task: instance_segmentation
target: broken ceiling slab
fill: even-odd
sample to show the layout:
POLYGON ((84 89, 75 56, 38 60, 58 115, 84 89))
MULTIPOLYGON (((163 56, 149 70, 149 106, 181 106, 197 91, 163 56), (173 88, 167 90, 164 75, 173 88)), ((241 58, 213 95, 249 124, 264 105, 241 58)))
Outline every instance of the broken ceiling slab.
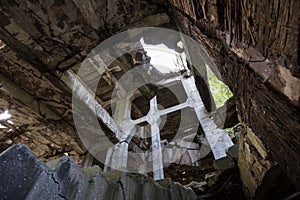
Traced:
POLYGON ((71 107, 71 99, 69 95, 65 91, 66 86, 63 85, 53 74, 40 72, 37 66, 30 63, 23 59, 15 52, 9 47, 8 47, 0 51, 0 59, 2 64, 0 65, 1 75, 0 79, 2 79, 4 87, 3 88, 9 93, 10 93, 17 99, 29 107, 40 113, 39 111, 40 109, 42 114, 45 114, 45 118, 54 119, 59 119, 64 118, 65 121, 72 124, 71 114, 68 113, 71 107))
POLYGON ((30 94, 29 94, 24 90, 18 86, 16 85, 7 78, 0 74, 0 81, 1 85, 0 90, 3 90, 7 93, 11 94, 15 98, 26 105, 26 106, 30 108, 34 111, 45 117, 46 119, 50 119, 57 120, 61 118, 49 108, 49 106, 45 105, 43 102, 37 101, 35 97, 30 94))
POLYGON ((148 16, 137 22, 128 27, 125 28, 127 29, 123 29, 124 31, 129 29, 132 28, 142 28, 147 26, 148 27, 158 27, 164 24, 166 24, 170 22, 170 20, 169 16, 165 13, 159 13, 157 14, 148 16))
POLYGON ((66 152, 73 156, 77 163, 81 163, 82 156, 85 151, 74 139, 74 130, 69 125, 65 124, 60 121, 58 122, 54 120, 46 120, 40 115, 28 107, 21 103, 16 99, 0 90, 0 108, 7 109, 11 116, 10 121, 6 120, 0 122, 6 125, 9 129, 0 129, 0 149, 2 151, 13 144, 22 143, 29 146, 35 154, 36 154, 43 160, 50 160, 58 157, 66 152))

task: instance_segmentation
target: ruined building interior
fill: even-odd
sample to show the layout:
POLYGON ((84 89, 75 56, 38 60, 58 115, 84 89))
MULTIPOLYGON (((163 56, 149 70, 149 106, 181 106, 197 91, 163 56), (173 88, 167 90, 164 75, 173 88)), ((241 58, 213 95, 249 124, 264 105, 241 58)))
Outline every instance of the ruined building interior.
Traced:
POLYGON ((299 66, 300 60, 300 0, 281 1, 237 0, 50 0, 0 0, 0 200, 35 199, 288 199, 300 199, 300 70, 299 66))

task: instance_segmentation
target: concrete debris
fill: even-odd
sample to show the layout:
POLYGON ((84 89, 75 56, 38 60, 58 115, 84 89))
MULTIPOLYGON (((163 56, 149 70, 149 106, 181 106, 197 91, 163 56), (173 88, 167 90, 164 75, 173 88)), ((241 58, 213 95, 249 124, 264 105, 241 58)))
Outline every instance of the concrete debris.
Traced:
POLYGON ((200 192, 204 192, 205 190, 206 185, 207 187, 207 182, 205 181, 199 182, 193 181, 188 184, 184 186, 186 187, 189 187, 193 189, 195 191, 200 192))
POLYGON ((219 179, 219 176, 220 174, 216 172, 212 172, 205 175, 205 181, 206 181, 208 186, 211 187, 217 183, 219 179))

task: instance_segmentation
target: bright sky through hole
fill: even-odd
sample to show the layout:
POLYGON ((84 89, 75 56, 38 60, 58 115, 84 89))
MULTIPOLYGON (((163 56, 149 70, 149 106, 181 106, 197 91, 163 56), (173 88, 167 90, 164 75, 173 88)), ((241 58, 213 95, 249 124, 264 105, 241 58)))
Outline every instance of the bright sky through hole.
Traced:
MULTIPOLYGON (((180 54, 173 49, 169 49, 166 45, 162 44, 155 45, 147 44, 144 41, 142 37, 140 41, 147 55, 151 57, 151 61, 150 62, 156 69, 162 73, 178 72, 178 71, 183 69, 183 67, 178 68, 178 59, 182 65, 182 64, 179 58, 180 56, 182 57, 183 65, 187 66, 186 60, 186 56, 184 52, 180 54)), ((207 64, 205 69, 209 69, 208 74, 211 92, 218 107, 222 106, 232 95, 229 88, 221 81, 219 81, 212 71, 211 72, 207 64)), ((181 48, 184 46, 181 40, 176 44, 181 48)))
POLYGON ((4 129, 8 127, 4 126, 0 123, 0 129, 4 129))
POLYGON ((162 73, 178 72, 180 70, 178 66, 175 65, 178 63, 178 56, 182 56, 184 63, 185 66, 186 64, 185 60, 186 58, 185 53, 181 53, 181 54, 177 52, 173 49, 169 49, 166 45, 162 44, 154 45, 149 44, 145 44, 144 40, 142 37, 140 41, 144 49, 147 53, 148 56, 152 58, 150 62, 156 69, 162 73))
POLYGON ((8 123, 12 125, 14 124, 13 121, 9 120, 7 120, 8 123))
POLYGON ((10 118, 11 116, 12 115, 8 113, 8 110, 5 110, 4 112, 0 114, 0 120, 5 120, 10 118))

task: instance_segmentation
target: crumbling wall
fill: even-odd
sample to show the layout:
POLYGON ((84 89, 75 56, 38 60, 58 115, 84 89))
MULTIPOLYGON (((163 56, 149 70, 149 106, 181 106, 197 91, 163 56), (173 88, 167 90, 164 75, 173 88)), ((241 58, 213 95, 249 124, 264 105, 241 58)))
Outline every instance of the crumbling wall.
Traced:
POLYGON ((253 1, 239 1, 230 0, 226 1, 208 1, 205 7, 208 14, 209 21, 200 18, 196 18, 190 12, 191 8, 183 8, 187 6, 193 6, 194 1, 187 4, 185 0, 180 2, 170 1, 174 8, 174 15, 181 30, 203 45, 218 67, 224 81, 230 88, 234 95, 240 120, 250 128, 269 154, 267 159, 278 162, 283 172, 287 173, 292 182, 299 190, 300 177, 299 168, 300 164, 299 151, 300 142, 298 134, 300 130, 299 121, 299 64, 298 60, 299 42, 299 1, 280 2, 276 1, 269 2, 253 1))
POLYGON ((299 19, 300 15, 299 11, 300 7, 300 3, 296 0, 292 0, 285 2, 279 0, 271 1, 266 1, 228 0, 204 0, 200 1, 194 0, 169 0, 170 3, 177 9, 181 11, 195 21, 203 21, 204 14, 202 10, 202 5, 204 6, 206 15, 208 20, 207 23, 222 31, 227 31, 230 35, 230 45, 234 45, 238 42, 240 42, 247 47, 252 46, 265 57, 275 59, 283 66, 291 70, 293 75, 299 77, 299 37, 299 19))

